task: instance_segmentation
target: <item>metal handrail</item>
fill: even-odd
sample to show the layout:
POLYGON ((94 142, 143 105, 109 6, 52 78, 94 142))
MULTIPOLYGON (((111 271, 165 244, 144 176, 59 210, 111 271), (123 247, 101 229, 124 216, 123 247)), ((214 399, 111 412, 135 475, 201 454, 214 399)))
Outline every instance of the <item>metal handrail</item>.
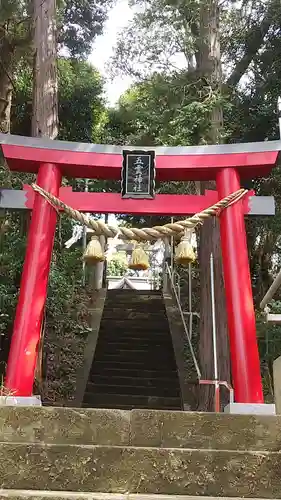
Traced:
MULTIPOLYGON (((201 372, 193 348, 190 334, 188 330, 184 316, 189 314, 189 319, 192 329, 192 316, 199 313, 193 313, 191 306, 191 287, 189 283, 189 312, 183 312, 180 300, 180 276, 176 271, 172 271, 166 261, 165 265, 166 275, 168 276, 170 281, 172 290, 181 316, 182 322, 188 342, 191 353, 197 374, 199 385, 213 385, 215 389, 214 406, 215 412, 220 412, 220 387, 223 386, 228 389, 230 403, 234 403, 234 391, 231 385, 226 381, 219 380, 218 375, 217 354, 216 331, 215 303, 214 284, 214 269, 213 256, 211 253, 210 260, 211 284, 212 319, 212 325, 214 365, 215 375, 214 379, 201 379, 201 372), (174 282, 174 277, 176 277, 176 286, 174 282)), ((189 266, 189 280, 191 283, 191 269, 189 266)))
POLYGON ((177 304, 178 308, 181 318, 184 329, 188 342, 195 368, 197 373, 198 379, 201 379, 201 372, 195 355, 190 336, 182 309, 179 297, 173 279, 174 272, 172 276, 172 274, 170 269, 168 265, 168 263, 166 263, 166 269, 171 285, 177 304))
POLYGON ((260 303, 260 308, 263 309, 267 306, 267 305, 272 299, 274 295, 277 291, 281 285, 281 270, 276 277, 268 290, 260 303))
POLYGON ((229 392, 229 398, 230 404, 234 403, 234 391, 231 385, 226 381, 217 380, 213 380, 207 379, 209 380, 200 379, 199 382, 200 385, 214 385, 215 387, 215 402, 214 404, 215 408, 215 412, 220 412, 220 386, 224 386, 229 392))

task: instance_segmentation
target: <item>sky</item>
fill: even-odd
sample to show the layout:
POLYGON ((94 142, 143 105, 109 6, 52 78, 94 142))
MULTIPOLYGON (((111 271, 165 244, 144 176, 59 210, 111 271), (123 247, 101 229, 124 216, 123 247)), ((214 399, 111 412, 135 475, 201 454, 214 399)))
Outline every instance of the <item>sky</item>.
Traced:
POLYGON ((115 43, 117 38, 117 34, 127 25, 132 17, 133 13, 128 4, 128 0, 118 0, 117 5, 110 11, 108 20, 105 26, 103 35, 99 36, 94 43, 92 52, 89 57, 89 62, 99 70, 102 75, 106 78, 106 83, 105 88, 107 99, 110 105, 114 105, 122 93, 127 90, 132 82, 131 77, 116 77, 112 82, 109 78, 106 68, 106 64, 112 55, 115 43))

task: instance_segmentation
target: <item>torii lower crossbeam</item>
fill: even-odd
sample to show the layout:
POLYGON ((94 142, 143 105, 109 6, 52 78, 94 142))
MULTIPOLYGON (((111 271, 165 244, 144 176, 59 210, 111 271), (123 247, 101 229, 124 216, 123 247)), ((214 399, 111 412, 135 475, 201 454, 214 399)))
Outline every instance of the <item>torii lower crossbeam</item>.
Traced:
MULTIPOLYGON (((61 187, 59 193, 59 198, 66 204, 79 211, 103 214, 121 214, 140 215, 140 205, 133 199, 122 199, 118 193, 74 192, 71 187, 61 187)), ((218 192, 213 191, 205 191, 205 195, 180 195, 158 194, 154 200, 141 200, 141 215, 186 216, 194 214, 204 210, 219 201, 218 192)), ((25 185, 22 190, 15 190, 5 189, 1 191, 0 204, 0 208, 18 210, 27 209, 32 210, 34 205, 35 193, 31 186, 25 185)), ((254 196, 254 192, 250 191, 247 195, 243 197, 242 203, 243 209, 245 215, 275 215, 275 209, 274 198, 269 196, 254 196)))
MULTIPOLYGON (((233 381, 235 400, 242 403, 262 403, 263 399, 259 357, 257 345, 255 321, 244 219, 245 210, 242 200, 226 209, 221 216, 221 239, 229 332, 233 381)), ((5 385, 19 396, 30 396, 32 392, 43 310, 46 298, 48 277, 56 224, 56 211, 37 193, 34 200, 26 254, 6 376, 5 385)), ((281 146, 279 141, 271 142, 229 145, 170 148, 143 148, 155 150, 156 159, 156 177, 159 181, 216 180, 219 200, 240 188, 240 179, 250 179, 268 175, 276 162, 281 146)), ((62 176, 107 179, 121 179, 122 148, 110 146, 71 143, 13 136, 0 134, 0 142, 3 154, 11 170, 38 173, 37 184, 58 197, 62 176)), ((134 200, 135 209, 142 213, 142 200, 134 200)))

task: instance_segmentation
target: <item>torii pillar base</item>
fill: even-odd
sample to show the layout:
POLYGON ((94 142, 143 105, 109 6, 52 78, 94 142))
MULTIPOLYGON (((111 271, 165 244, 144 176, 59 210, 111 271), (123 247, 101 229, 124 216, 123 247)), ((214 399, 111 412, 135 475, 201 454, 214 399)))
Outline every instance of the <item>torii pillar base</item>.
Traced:
POLYGON ((249 403, 229 403, 224 409, 224 413, 236 415, 276 415, 276 409, 275 404, 269 404, 249 403))

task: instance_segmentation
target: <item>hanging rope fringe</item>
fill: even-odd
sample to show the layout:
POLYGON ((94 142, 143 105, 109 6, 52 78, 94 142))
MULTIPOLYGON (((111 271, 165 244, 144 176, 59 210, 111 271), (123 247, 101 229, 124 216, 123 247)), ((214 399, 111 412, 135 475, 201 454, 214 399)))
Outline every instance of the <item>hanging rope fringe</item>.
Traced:
POLYGON ((191 238, 192 234, 191 231, 185 230, 185 233, 181 240, 181 241, 176 248, 175 253, 175 262, 180 265, 184 267, 185 267, 194 262, 196 258, 195 255, 191 242, 191 238))
POLYGON ((149 260, 148 256, 144 250, 140 245, 137 245, 133 250, 131 258, 129 264, 128 268, 135 270, 145 270, 149 269, 149 260))
POLYGON ((63 210, 70 218, 93 230, 96 236, 104 235, 108 237, 115 237, 120 231, 120 239, 126 240, 147 241, 161 239, 172 236, 178 236, 182 237, 186 229, 192 229, 199 225, 203 224, 205 220, 211 217, 220 215, 221 211, 242 199, 248 191, 243 189, 237 191, 224 198, 212 206, 194 215, 187 219, 173 223, 171 223, 161 226, 155 226, 151 228, 141 228, 143 229, 121 227, 117 228, 106 224, 101 220, 96 221, 87 217, 82 213, 70 207, 53 195, 49 193, 36 184, 32 184, 33 189, 43 197, 57 210, 63 210))
POLYGON ((102 262, 105 260, 105 256, 103 251, 101 245, 99 237, 95 236, 93 236, 90 241, 86 248, 83 256, 83 260, 88 264, 95 264, 98 262, 102 262))

